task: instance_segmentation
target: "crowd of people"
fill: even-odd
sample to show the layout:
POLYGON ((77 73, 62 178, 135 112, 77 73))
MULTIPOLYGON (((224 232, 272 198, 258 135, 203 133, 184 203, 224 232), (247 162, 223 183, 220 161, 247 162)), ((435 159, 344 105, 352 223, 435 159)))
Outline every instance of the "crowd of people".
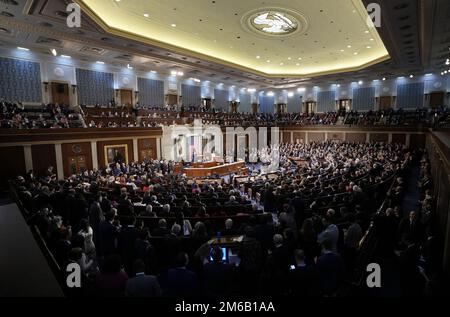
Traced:
POLYGON ((117 163, 100 170, 88 170, 60 181, 51 172, 44 175, 28 174, 15 180, 14 184, 18 197, 30 215, 30 222, 38 228, 61 268, 70 263, 79 263, 83 273, 83 287, 75 295, 112 296, 167 296, 288 295, 335 296, 357 268, 360 242, 376 219, 392 219, 392 235, 380 234, 396 250, 409 250, 412 244, 420 245, 433 235, 425 229, 433 217, 433 198, 430 194, 431 183, 427 161, 422 161, 421 187, 425 194, 419 212, 414 211, 403 220, 402 201, 405 175, 414 157, 410 150, 399 144, 322 142, 306 144, 283 144, 276 148, 280 156, 280 169, 273 175, 258 175, 251 179, 189 179, 175 172, 175 162, 151 160, 141 163, 117 163), (240 262, 231 264, 224 261, 224 250, 210 239, 229 236, 240 236, 241 240, 234 248, 240 262), (381 212, 377 209, 388 195, 388 199, 381 212), (294 157, 307 163, 298 164, 294 157))
POLYGON ((449 118, 448 108, 407 110, 383 110, 362 112, 341 110, 322 113, 235 113, 219 110, 194 107, 185 109, 184 107, 149 107, 139 106, 129 108, 125 106, 117 107, 113 104, 105 108, 98 105, 91 107, 81 106, 82 111, 76 113, 69 106, 54 104, 43 105, 39 108, 32 108, 28 109, 20 103, 11 103, 3 101, 1 105, 0 122, 0 128, 28 129, 51 128, 75 128, 79 127, 98 128, 138 128, 159 127, 175 124, 192 124, 196 119, 201 120, 203 124, 230 126, 254 127, 265 126, 295 126, 328 125, 387 126, 426 125, 436 127, 449 125, 449 118))
POLYGON ((0 128, 21 129, 47 129, 70 128, 78 128, 83 127, 83 121, 80 117, 80 115, 71 110, 69 106, 56 104, 42 104, 39 108, 34 107, 30 109, 26 108, 22 103, 13 103, 4 101, 0 101, 0 128))

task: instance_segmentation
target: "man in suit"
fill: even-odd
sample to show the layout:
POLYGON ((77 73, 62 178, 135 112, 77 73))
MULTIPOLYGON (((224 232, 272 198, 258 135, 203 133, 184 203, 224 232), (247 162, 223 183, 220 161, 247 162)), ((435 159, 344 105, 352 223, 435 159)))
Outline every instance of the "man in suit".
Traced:
POLYGON ((167 274, 167 295, 171 297, 183 298, 184 297, 190 297, 198 295, 198 279, 195 273, 186 268, 189 262, 189 256, 184 252, 180 252, 177 256, 176 261, 178 265, 174 268, 169 270, 167 274))
POLYGON ((233 267, 229 264, 223 263, 223 252, 221 247, 216 246, 211 249, 212 262, 206 263, 203 270, 204 284, 204 291, 205 295, 210 296, 217 297, 221 297, 229 295, 231 290, 232 276, 232 271, 233 267))
POLYGON ((122 260, 125 266, 127 273, 131 273, 132 265, 135 259, 136 254, 135 253, 135 243, 139 236, 139 230, 135 226, 137 218, 133 217, 124 222, 124 226, 119 234, 118 239, 118 249, 122 258, 122 260))
POLYGON ((305 263, 305 255, 303 250, 298 249, 294 251, 295 265, 291 267, 288 278, 290 285, 290 294, 296 297, 309 296, 314 296, 319 294, 318 285, 319 280, 319 276, 316 267, 305 263))
POLYGON ((337 290, 343 278, 344 272, 344 262, 342 258, 339 254, 333 252, 333 243, 330 239, 326 239, 322 242, 323 254, 319 258, 317 262, 317 266, 320 276, 320 283, 323 294, 329 296, 333 296, 337 290))
POLYGON ((116 245, 116 240, 118 233, 117 227, 113 225, 113 223, 115 216, 115 211, 111 211, 105 215, 105 219, 100 224, 100 255, 105 256, 115 253, 116 245))
POLYGON ((408 218, 402 220, 399 225, 399 234, 400 244, 405 247, 412 244, 423 242, 425 236, 425 232, 424 227, 420 220, 418 218, 418 213, 415 211, 411 211, 408 218))
POLYGON ((135 277, 128 280, 126 284, 125 295, 128 297, 157 297, 161 296, 161 289, 158 281, 155 276, 145 274, 145 265, 143 261, 139 259, 134 262, 133 269, 135 273, 135 277))
POLYGON ((176 263, 176 258, 179 252, 182 251, 182 242, 180 238, 181 230, 181 226, 178 224, 174 224, 171 229, 170 233, 164 236, 163 241, 164 250, 162 250, 161 259, 163 261, 163 265, 167 267, 173 267, 176 263))
POLYGON ((153 236, 158 237, 163 237, 169 234, 170 233, 167 228, 167 221, 164 219, 160 219, 158 223, 158 228, 156 228, 153 232, 153 236))

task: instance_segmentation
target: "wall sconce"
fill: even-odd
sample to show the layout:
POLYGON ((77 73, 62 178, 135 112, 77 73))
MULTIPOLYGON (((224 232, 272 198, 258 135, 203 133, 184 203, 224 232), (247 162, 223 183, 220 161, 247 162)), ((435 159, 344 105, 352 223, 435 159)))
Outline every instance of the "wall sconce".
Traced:
POLYGON ((77 86, 78 85, 71 85, 72 89, 72 93, 75 94, 75 93, 77 86))
POLYGON ((48 86, 49 82, 43 82, 45 90, 46 93, 48 90, 48 86))

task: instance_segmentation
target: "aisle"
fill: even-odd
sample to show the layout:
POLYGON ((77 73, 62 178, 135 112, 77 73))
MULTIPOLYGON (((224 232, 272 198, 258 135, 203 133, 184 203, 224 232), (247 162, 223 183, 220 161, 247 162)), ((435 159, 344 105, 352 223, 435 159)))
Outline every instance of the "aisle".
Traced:
POLYGON ((16 204, 0 205, 0 297, 62 297, 63 293, 56 279, 22 215, 16 204))

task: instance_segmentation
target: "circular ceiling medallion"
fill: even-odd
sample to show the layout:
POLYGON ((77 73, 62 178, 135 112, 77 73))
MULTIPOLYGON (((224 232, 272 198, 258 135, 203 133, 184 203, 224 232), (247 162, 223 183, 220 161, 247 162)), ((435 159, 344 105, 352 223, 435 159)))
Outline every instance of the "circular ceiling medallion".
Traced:
POLYGON ((248 31, 261 35, 276 37, 282 37, 305 32, 308 26, 308 21, 303 15, 295 11, 288 9, 272 7, 268 8, 262 8, 250 11, 243 16, 241 20, 242 27, 248 31))
POLYGON ((130 79, 127 77, 123 77, 122 79, 122 83, 126 85, 128 85, 130 83, 130 79))

